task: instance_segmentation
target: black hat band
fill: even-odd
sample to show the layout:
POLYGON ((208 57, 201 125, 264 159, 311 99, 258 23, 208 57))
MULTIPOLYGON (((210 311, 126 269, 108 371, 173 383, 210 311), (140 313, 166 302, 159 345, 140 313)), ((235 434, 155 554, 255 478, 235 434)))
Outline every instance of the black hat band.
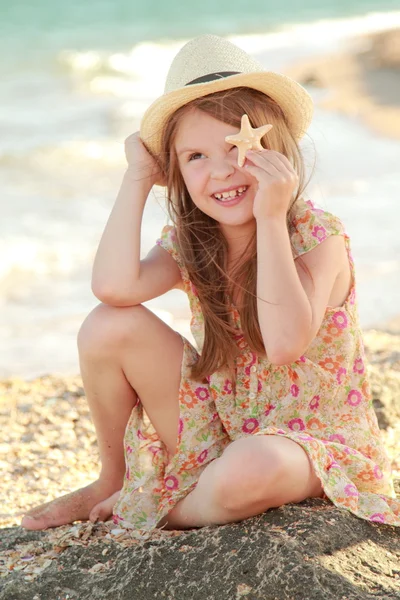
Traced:
POLYGON ((186 86, 194 84, 209 82, 231 76, 232 75, 240 74, 240 72, 234 72, 229 71, 225 72, 220 72, 208 74, 195 79, 191 81, 184 85, 186 86))

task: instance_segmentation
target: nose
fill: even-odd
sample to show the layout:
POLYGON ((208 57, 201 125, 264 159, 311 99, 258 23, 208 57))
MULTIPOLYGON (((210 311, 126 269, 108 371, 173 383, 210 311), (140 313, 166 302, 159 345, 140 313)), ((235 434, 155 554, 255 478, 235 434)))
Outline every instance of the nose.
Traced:
POLYGON ((233 160, 229 157, 222 157, 220 158, 215 158, 212 163, 210 175, 212 179, 218 179, 222 180, 227 178, 232 175, 235 171, 235 165, 233 160))

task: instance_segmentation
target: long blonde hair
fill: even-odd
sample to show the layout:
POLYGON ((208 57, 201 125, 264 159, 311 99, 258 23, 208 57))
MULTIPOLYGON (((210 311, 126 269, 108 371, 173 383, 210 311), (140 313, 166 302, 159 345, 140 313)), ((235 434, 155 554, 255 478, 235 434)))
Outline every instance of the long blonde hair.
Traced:
POLYGON ((164 129, 161 154, 158 158, 167 181, 167 204, 169 215, 175 227, 181 257, 190 279, 196 290, 204 317, 204 342, 200 358, 192 367, 192 377, 196 380, 203 380, 220 368, 227 367, 232 374, 238 350, 234 337, 239 332, 234 327, 232 321, 231 299, 233 290, 240 290, 240 302, 238 306, 243 334, 251 349, 259 355, 266 355, 258 319, 256 286, 257 262, 256 232, 252 237, 242 254, 236 262, 230 274, 227 273, 228 245, 217 221, 201 211, 192 200, 181 175, 175 148, 175 141, 181 117, 193 109, 198 109, 223 122, 240 128, 242 114, 247 114, 253 127, 259 127, 269 122, 274 126, 268 134, 268 147, 281 153, 289 159, 299 178, 299 185, 291 207, 301 196, 306 186, 304 161, 298 145, 290 131, 284 114, 279 105, 269 97, 254 89, 240 87, 199 98, 180 108, 171 116, 164 129))

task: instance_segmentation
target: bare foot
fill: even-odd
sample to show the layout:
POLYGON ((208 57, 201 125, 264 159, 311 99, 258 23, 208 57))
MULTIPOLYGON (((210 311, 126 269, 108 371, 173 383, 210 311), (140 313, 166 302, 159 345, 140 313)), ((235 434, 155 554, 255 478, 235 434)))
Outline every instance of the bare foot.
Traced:
POLYGON ((91 511, 89 516, 89 520, 94 523, 97 521, 106 521, 111 517, 113 512, 113 508, 116 503, 118 499, 120 494, 120 489, 111 496, 105 500, 97 504, 91 511))
MULTIPOLYGON (((30 530, 40 530, 71 523, 78 520, 88 520, 91 510, 116 491, 116 487, 99 479, 89 485, 32 509, 24 516, 21 522, 21 526, 30 530)), ((121 488, 119 484, 117 488, 121 488)))

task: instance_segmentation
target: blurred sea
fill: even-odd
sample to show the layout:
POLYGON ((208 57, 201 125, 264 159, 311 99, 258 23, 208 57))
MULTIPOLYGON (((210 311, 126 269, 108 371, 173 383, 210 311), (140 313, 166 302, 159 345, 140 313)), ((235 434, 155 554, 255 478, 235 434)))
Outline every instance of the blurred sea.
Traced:
MULTIPOLYGON (((205 0, 200 4, 158 0, 139 3, 133 0, 80 0, 62 1, 0 0, 0 209, 0 377, 13 376, 29 377, 47 373, 78 373, 76 334, 86 314, 98 303, 90 291, 91 266, 99 239, 118 191, 125 165, 123 147, 125 137, 139 128, 140 119, 146 107, 163 91, 163 83, 171 60, 185 41, 204 32, 227 36, 271 69, 280 70, 293 62, 351 46, 354 35, 400 26, 399 0, 333 0, 322 3, 318 0, 289 1, 284 4, 270 1, 205 0)), ((376 326, 400 312, 400 239, 398 235, 400 176, 398 165, 400 143, 372 133, 355 120, 317 109, 303 148, 310 166, 317 159, 314 177, 308 193, 318 204, 342 217, 352 238, 358 278, 360 313, 363 327, 376 326)), ((147 304, 189 339, 187 299, 176 290, 147 304)), ((150 196, 144 215, 142 237, 143 255, 151 248, 166 221, 161 190, 150 196)), ((328 92, 309 87, 315 101, 328 92)))

